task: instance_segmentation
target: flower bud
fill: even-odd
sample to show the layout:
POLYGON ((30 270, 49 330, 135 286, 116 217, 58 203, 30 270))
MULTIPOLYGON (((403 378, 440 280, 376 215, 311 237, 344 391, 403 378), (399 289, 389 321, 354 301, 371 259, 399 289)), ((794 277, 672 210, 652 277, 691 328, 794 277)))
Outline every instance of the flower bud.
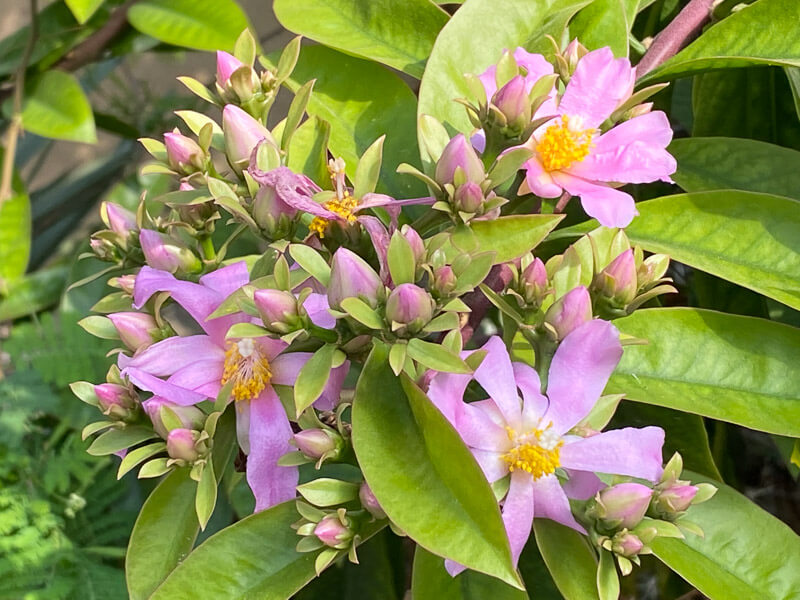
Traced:
POLYGON ((551 326, 556 332, 558 340, 562 340, 571 332, 584 323, 592 320, 592 309, 591 300, 587 288, 583 286, 578 286, 557 300, 547 311, 545 315, 545 322, 551 326))
POLYGON ((150 315, 146 313, 136 312, 121 312, 107 315, 119 334, 121 340, 126 347, 135 352, 152 344, 154 340, 153 333, 158 330, 158 326, 154 318, 150 315))
POLYGON ((445 147, 437 163, 435 171, 435 180, 441 185, 453 183, 456 170, 459 166, 467 180, 474 183, 482 183, 486 176, 483 164, 474 149, 463 134, 457 134, 445 147))
POLYGON ((408 225, 403 225, 401 228, 401 233, 409 244, 412 250, 416 264, 419 265, 424 259, 426 255, 426 251, 423 240, 418 233, 413 228, 408 225))
POLYGON ((337 514, 328 514, 316 526, 314 530, 315 536, 326 545, 330 547, 336 548, 346 547, 347 543, 353 538, 353 532, 344 524, 340 520, 337 514))
POLYGON ((164 133, 164 139, 168 161, 172 168, 181 173, 187 174, 195 172, 204 168, 206 160, 206 153, 195 141, 188 137, 181 134, 176 127, 172 132, 164 133))
POLYGON ((124 420, 130 416, 132 411, 136 406, 136 399, 131 390, 121 385, 110 383, 105 383, 94 386, 94 391, 97 398, 99 407, 104 414, 114 419, 124 420))
POLYGON ((643 288, 656 282, 661 279, 665 275, 670 263, 670 257, 665 254, 653 254, 644 260, 640 266, 637 274, 639 287, 643 288))
POLYGON ((113 279, 109 281, 109 285, 114 285, 112 286, 117 287, 127 294, 133 297, 136 276, 133 274, 126 274, 113 279))
POLYGON ((136 215, 132 212, 117 204, 109 202, 103 202, 101 205, 101 217, 107 226, 125 241, 137 228, 136 215))
POLYGON ((350 297, 357 297, 361 299, 373 308, 377 307, 378 299, 384 294, 384 287, 380 278, 368 263, 351 251, 345 248, 339 248, 335 253, 332 260, 330 279, 327 294, 330 307, 339 310, 341 306, 341 301, 350 297))
POLYGON ((524 127, 530 120, 530 107, 531 103, 526 90, 526 84, 525 80, 520 74, 514 77, 499 90, 498 90, 491 101, 497 108, 504 115, 509 126, 520 125, 524 127))
POLYGON ((612 538, 612 549, 614 553, 627 558, 631 558, 637 556, 640 551, 644 548, 643 542, 634 534, 627 532, 621 532, 612 538))
POLYGON ((316 428, 303 430, 294 435, 294 441, 300 451, 308 457, 316 460, 322 458, 326 455, 330 456, 343 446, 343 441, 340 435, 332 430, 316 428))
POLYGON ((100 260, 109 261, 115 261, 120 257, 116 246, 109 240, 94 237, 90 239, 90 247, 93 252, 100 260))
POLYGON ((594 287, 618 306, 623 307, 632 302, 635 297, 638 288, 637 273, 633 250, 629 249, 623 252, 598 274, 594 287))
POLYGON ((432 319, 434 304, 429 294, 423 289, 411 283, 405 283, 398 286, 390 293, 386 303, 386 317, 391 323, 409 327, 409 331, 416 332, 432 319))
POLYGON ((277 145, 271 134, 261 123, 237 106, 228 103, 223 110, 223 130, 227 156, 231 164, 238 172, 249 164, 251 154, 261 140, 277 145))
POLYGON ((436 269, 433 274, 432 291, 440 297, 447 297, 454 291, 457 285, 457 279, 455 273, 449 265, 445 265, 436 269))
POLYGON ((181 406, 168 401, 158 396, 154 396, 142 403, 142 407, 152 422, 154 430, 163 438, 166 439, 168 435, 168 430, 162 419, 161 412, 162 407, 166 407, 174 413, 180 421, 184 428, 189 429, 199 429, 203 427, 206 417, 202 410, 194 406, 181 406))
POLYGON ((364 481, 359 490, 359 499, 364 509, 368 511, 376 520, 385 519, 387 516, 385 512, 381 507, 368 484, 364 481))
POLYGON ((216 82, 220 87, 225 88, 229 81, 232 74, 238 69, 245 65, 235 57, 227 52, 223 51, 217 51, 216 78, 216 82))
MULTIPOLYGON (((270 289, 258 289, 254 295, 254 300, 257 308, 266 327, 269 329, 271 325, 294 324, 299 316, 299 312, 296 298, 292 293, 280 290, 270 289)), ((287 333, 288 331, 276 331, 279 333, 287 333)), ((279 329, 287 329, 284 327, 279 329)))
POLYGON ((140 244, 147 264, 153 268, 169 272, 173 274, 179 270, 188 273, 198 272, 202 269, 202 264, 198 257, 187 247, 177 240, 168 236, 152 230, 142 229, 139 235, 140 244))
POLYGON ((480 186, 476 183, 471 182, 467 182, 457 188, 454 195, 454 203, 457 210, 467 213, 478 213, 484 201, 484 195, 480 186))
POLYGON ((548 281, 546 269, 544 263, 537 257, 522 271, 520 278, 520 293, 526 302, 536 307, 540 306, 547 292, 548 281))
POLYGON ((686 511, 692 503, 698 491, 698 487, 693 485, 687 485, 682 482, 677 482, 677 484, 666 488, 659 493, 654 503, 654 507, 656 512, 667 515, 686 511))
POLYGON ((199 458, 199 453, 195 447, 195 432, 189 429, 180 428, 171 430, 168 434, 166 443, 167 447, 167 452, 171 458, 185 461, 190 463, 199 458))
POLYGON ((643 518, 649 506, 653 493, 652 489, 644 485, 636 483, 622 483, 604 489, 597 494, 595 499, 597 503, 595 509, 597 516, 608 526, 614 528, 620 527, 630 529, 634 528, 643 518))
POLYGON ((281 199, 274 188, 269 186, 263 186, 258 190, 252 204, 252 214, 253 218, 260 228, 271 234, 277 233, 283 220, 287 223, 294 218, 298 211, 281 199))

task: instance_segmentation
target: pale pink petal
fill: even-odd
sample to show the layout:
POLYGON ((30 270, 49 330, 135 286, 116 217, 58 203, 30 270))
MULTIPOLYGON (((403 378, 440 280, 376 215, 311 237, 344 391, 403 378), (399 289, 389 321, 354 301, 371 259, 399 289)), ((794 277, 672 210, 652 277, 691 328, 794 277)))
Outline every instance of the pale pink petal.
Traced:
POLYGON ((664 439, 664 431, 658 427, 628 428, 609 431, 566 444, 560 449, 560 462, 564 468, 577 470, 637 477, 653 481, 658 480, 662 473, 662 450, 664 439))
POLYGON ((560 435, 568 431, 589 413, 600 396, 611 374, 622 356, 622 348, 619 341, 619 332, 611 323, 601 320, 594 320, 583 324, 568 335, 558 347, 550 367, 547 393, 550 400, 550 406, 543 419, 544 423, 551 421, 554 432, 560 435))
POLYGON ((526 431, 535 428, 538 424, 541 418, 547 410, 549 403, 548 399, 541 393, 541 384, 539 376, 532 367, 524 363, 514 362, 513 367, 515 382, 523 397, 522 429, 526 431))
POLYGON ((249 282, 249 274, 246 262, 241 261, 221 268, 202 276, 199 280, 200 284, 216 292, 225 298, 249 282))
MULTIPOLYGON (((282 340, 264 336, 255 339, 261 352, 271 364, 276 357, 288 347, 288 344, 282 340)), ((254 324, 260 323, 259 319, 253 319, 254 324)))
POLYGON ((190 364, 200 361, 213 361, 224 362, 225 356, 224 351, 206 335, 195 335, 191 336, 174 336, 156 343, 126 362, 125 368, 134 367, 148 372, 156 376, 168 376, 190 364))
POLYGON ((569 498, 584 500, 594 497, 597 492, 606 487, 606 484, 593 473, 584 471, 573 471, 567 470, 569 479, 561 484, 562 488, 569 498))
POLYGON ((455 426, 457 420, 456 416, 463 404, 463 399, 464 393, 471 379, 470 375, 463 374, 443 373, 437 373, 433 378, 430 383, 427 394, 432 403, 438 408, 451 424, 455 426))
POLYGON ((270 366, 272 373, 272 383, 282 385, 293 386, 301 369, 311 357, 313 353, 307 352, 293 352, 280 355, 270 362, 270 366))
POLYGON ((445 559, 444 564, 446 570, 451 577, 454 577, 466 570, 465 566, 461 564, 449 559, 445 559))
POLYGON ((480 348, 487 351, 486 356, 474 374, 475 379, 487 393, 491 399, 495 402, 509 424, 519 421, 521 412, 521 404, 514 379, 514 373, 508 352, 502 339, 497 336, 493 336, 480 348))
POLYGON ((477 131, 471 136, 470 141, 471 144, 476 151, 480 153, 484 152, 486 144, 485 132, 482 129, 477 131))
POLYGON ((186 406, 194 405, 209 398, 204 394, 186 389, 167 382, 144 371, 136 368, 129 367, 122 373, 135 385, 141 390, 153 392, 155 394, 162 397, 175 404, 186 406))
POLYGON ((320 397, 315 401, 314 406, 320 410, 332 410, 339 404, 342 387, 349 371, 350 365, 350 361, 345 361, 342 365, 331 370, 328 381, 320 397))
POLYGON ((249 453, 247 457, 247 480, 256 500, 255 513, 295 497, 298 480, 298 467, 284 467, 277 464, 279 458, 294 449, 289 442, 292 437, 292 430, 280 400, 272 387, 268 386, 258 397, 250 401, 249 453))
POLYGON ((502 458, 502 454, 498 452, 487 450, 480 450, 472 448, 471 451, 484 473, 488 481, 493 483, 509 474, 508 464, 502 458))
POLYGON ((586 54, 579 62, 565 90, 559 106, 560 113, 571 116, 578 116, 583 119, 582 128, 595 128, 605 121, 618 106, 631 95, 635 79, 635 73, 627 58, 615 59, 610 48, 604 47, 586 54))
POLYGON ((535 154, 532 158, 525 162, 523 166, 526 170, 526 181, 531 191, 536 195, 543 198, 554 198, 558 197, 563 193, 563 189, 545 169, 539 161, 538 157, 535 154))
POLYGON ((525 77, 526 87, 526 94, 530 92, 536 82, 542 77, 554 73, 553 65, 546 60, 543 55, 526 51, 524 48, 518 47, 514 52, 514 57, 518 65, 526 69, 527 73, 525 77))
MULTIPOLYGON (((454 426, 468 446, 474 449, 505 452, 510 448, 510 441, 507 431, 504 426, 499 424, 480 406, 475 405, 479 403, 462 403, 455 415, 454 426)), ((493 401, 485 401, 493 404, 493 401)))
POLYGON ((336 320, 330 313, 326 294, 313 293, 308 296, 303 305, 314 325, 328 329, 335 328, 336 320))
POLYGON ((221 387, 221 381, 223 370, 224 362, 219 360, 200 360, 184 367, 178 370, 167 379, 168 383, 214 397, 218 394, 221 387))
POLYGON ((518 470, 511 473, 510 487, 502 508, 502 516, 510 544, 513 564, 516 566, 520 555, 530 535, 534 516, 534 506, 538 501, 534 494, 533 479, 529 473, 518 470))
POLYGON ((237 440, 242 451, 246 455, 250 453, 250 445, 249 441, 250 433, 250 401, 239 401, 234 404, 236 411, 236 422, 237 440))
POLYGON ((576 521, 571 511, 568 499, 556 476, 551 474, 533 481, 533 493, 535 500, 535 517, 549 519, 570 527, 581 533, 586 534, 586 530, 576 521))
POLYGON ((638 213, 636 209, 634 200, 629 194, 601 183, 593 183, 579 177, 574 176, 564 172, 554 173, 555 180, 571 194, 580 197, 583 209, 589 216, 597 219, 600 224, 607 227, 626 228, 638 213))
POLYGON ((381 278, 384 282, 388 282, 390 278, 387 259, 387 255, 390 237, 383 223, 376 217, 365 215, 358 216, 358 222, 362 225, 369 235, 376 252, 380 266, 380 274, 381 278))

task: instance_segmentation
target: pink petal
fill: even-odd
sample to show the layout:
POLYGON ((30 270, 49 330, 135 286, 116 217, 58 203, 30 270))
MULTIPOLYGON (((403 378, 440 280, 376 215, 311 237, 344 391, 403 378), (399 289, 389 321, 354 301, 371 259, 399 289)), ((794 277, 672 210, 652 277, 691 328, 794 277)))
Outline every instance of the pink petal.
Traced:
POLYGON ((445 559, 444 564, 446 570, 451 577, 455 577, 466 569, 465 566, 458 563, 449 559, 445 559))
POLYGON ((358 216, 358 221, 364 228, 370 237, 377 254, 380 266, 380 273, 381 279, 385 282, 389 281, 390 277, 388 268, 387 255, 390 238, 386 228, 380 220, 376 217, 365 215, 358 216))
POLYGON ((554 174, 555 179, 571 194, 580 197, 582 206, 586 213, 597 220, 602 226, 624 228, 630 224, 634 216, 638 215, 633 198, 628 194, 604 184, 591 182, 564 172, 554 174))
POLYGON ((220 363, 224 362, 225 356, 224 351, 206 335, 195 335, 191 336, 174 336, 161 341, 154 344, 127 362, 126 368, 133 367, 146 371, 155 376, 167 376, 189 365, 199 361, 216 361, 220 363))
POLYGON ((532 476, 524 471, 517 470, 511 473, 510 487, 502 508, 502 516, 510 544, 513 564, 516 566, 520 555, 530 535, 534 516, 534 503, 539 501, 535 496, 532 476))
POLYGON ((491 399, 495 402, 509 424, 519 423, 521 412, 521 404, 514 379, 514 373, 508 352, 501 338, 497 336, 493 336, 480 348, 488 352, 481 364, 474 374, 474 378, 488 394, 491 399))
POLYGON ((207 399, 207 395, 194 391, 188 390, 182 387, 170 383, 139 369, 129 367, 123 373, 135 385, 142 390, 149 391, 175 404, 186 406, 194 405, 207 399))
MULTIPOLYGON (((287 343, 279 339, 275 339, 264 336, 255 339, 261 352, 271 364, 281 352, 283 352, 288 347, 287 343)), ((260 323, 259 319, 253 319, 254 324, 260 323)))
POLYGON ((560 449, 560 461, 563 468, 585 471, 638 477, 653 481, 658 480, 663 472, 662 465, 662 450, 664 439, 664 431, 660 427, 628 428, 609 431, 566 444, 560 449))
POLYGON ((277 461, 283 455, 294 449, 288 442, 292 437, 292 431, 285 412, 275 391, 269 385, 258 397, 250 401, 249 453, 247 459, 247 481, 256 498, 255 513, 295 497, 298 480, 298 471, 296 467, 288 467, 278 466, 277 461))
POLYGON ((538 425, 541 418, 547 410, 549 403, 548 399, 541 393, 541 384, 540 379, 536 371, 530 366, 523 363, 515 362, 512 364, 516 385, 522 394, 523 400, 523 419, 522 429, 527 431, 534 428, 538 425))
POLYGON ((472 449, 472 453, 480 466, 489 482, 493 483, 506 476, 509 472, 507 463, 502 458, 502 454, 496 451, 472 449))
POLYGON ((242 451, 247 455, 250 453, 250 401, 239 401, 234 404, 236 411, 236 422, 237 440, 242 451))
POLYGON ((610 48, 605 47, 588 53, 580 60, 566 88, 559 106, 559 113, 571 116, 579 116, 583 118, 582 128, 595 128, 605 121, 618 106, 631 95, 636 75, 627 58, 615 59, 610 48))
POLYGON ((228 296, 249 282, 249 273, 245 261, 241 261, 216 270, 203 276, 199 280, 200 284, 218 293, 223 297, 228 296))
POLYGON ((550 400, 550 407, 543 419, 543 422, 552 421, 553 430, 560 435, 568 431, 589 413, 601 394, 611 374, 622 356, 622 348, 619 341, 619 332, 611 323, 601 320, 592 320, 578 327, 563 340, 556 352, 550 367, 547 393, 550 400))
POLYGON ((308 296, 303 305, 314 325, 328 329, 335 328, 336 320, 330 313, 326 294, 313 293, 308 296))
POLYGON ((471 380, 471 376, 463 374, 441 373, 437 373, 433 378, 430 383, 427 394, 429 398, 448 420, 451 424, 455 426, 457 420, 456 415, 460 411, 463 404, 463 396, 467 386, 471 380))
POLYGON ((301 369, 311 357, 313 353, 307 352, 294 352, 280 355, 270 362, 272 374, 272 383, 282 385, 293 386, 301 369))
POLYGON ((547 518, 572 528, 581 533, 586 534, 586 530, 577 522, 571 512, 569 501, 556 476, 552 474, 533 481, 533 492, 535 500, 535 518, 547 518))
POLYGON ((223 370, 224 362, 219 360, 201 360, 188 365, 178 370, 166 380, 171 384, 214 397, 218 394, 221 387, 221 381, 223 370))
POLYGON ((566 470, 569 476, 568 480, 561 483, 562 488, 569 498, 584 500, 594 497, 597 492, 606 487, 606 484, 593 473, 585 471, 572 471, 566 470))
POLYGON ((327 384, 320 397, 315 401, 314 406, 320 410, 332 410, 339 404, 342 387, 349 371, 350 365, 350 361, 346 361, 337 368, 331 370, 327 384))
POLYGON ((563 189, 545 169, 539 161, 538 157, 535 155, 522 165, 526 170, 526 181, 531 191, 536 195, 543 198, 554 198, 558 197, 563 193, 563 189))

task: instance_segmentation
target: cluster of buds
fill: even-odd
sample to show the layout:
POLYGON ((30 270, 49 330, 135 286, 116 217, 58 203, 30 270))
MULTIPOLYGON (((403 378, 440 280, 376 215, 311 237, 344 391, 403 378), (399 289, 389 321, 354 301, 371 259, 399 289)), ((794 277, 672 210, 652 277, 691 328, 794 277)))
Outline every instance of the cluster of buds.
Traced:
POLYGON ((94 397, 96 398, 96 406, 108 420, 127 423, 134 423, 138 421, 140 416, 140 404, 138 395, 133 386, 122 378, 116 365, 112 365, 107 374, 107 382, 93 386, 94 397))
POLYGON ((683 464, 681 455, 676 453, 666 465, 661 479, 654 488, 654 492, 648 515, 654 518, 676 523, 682 528, 692 530, 695 526, 685 519, 686 512, 691 505, 702 503, 711 498, 716 493, 716 489, 713 485, 706 483, 692 484, 688 481, 679 479, 683 471, 683 464))
POLYGON ((314 463, 316 469, 320 469, 324 462, 338 462, 348 459, 352 454, 350 440, 350 425, 342 419, 342 413, 351 405, 341 402, 334 412, 325 412, 318 416, 314 410, 304 411, 298 419, 298 425, 303 429, 294 434, 292 442, 299 450, 283 456, 279 461, 279 465, 292 466, 310 463, 314 463))

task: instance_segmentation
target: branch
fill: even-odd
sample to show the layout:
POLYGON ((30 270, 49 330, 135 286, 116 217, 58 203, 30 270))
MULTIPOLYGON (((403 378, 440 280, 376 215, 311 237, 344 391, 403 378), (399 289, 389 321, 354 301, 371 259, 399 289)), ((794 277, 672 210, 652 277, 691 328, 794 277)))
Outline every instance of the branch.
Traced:
POLYGON ((670 24, 656 36, 646 53, 636 66, 637 77, 641 77, 661 64, 680 50, 694 37, 711 18, 711 11, 715 0, 691 0, 670 24))
MULTIPOLYGON (((476 290, 464 296, 464 301, 471 309, 467 322, 461 329, 464 345, 469 341, 485 316, 491 304, 487 297, 480 290, 476 290)), ((509 284, 513 276, 511 269, 505 265, 495 265, 483 282, 494 291, 499 292, 509 284)))

